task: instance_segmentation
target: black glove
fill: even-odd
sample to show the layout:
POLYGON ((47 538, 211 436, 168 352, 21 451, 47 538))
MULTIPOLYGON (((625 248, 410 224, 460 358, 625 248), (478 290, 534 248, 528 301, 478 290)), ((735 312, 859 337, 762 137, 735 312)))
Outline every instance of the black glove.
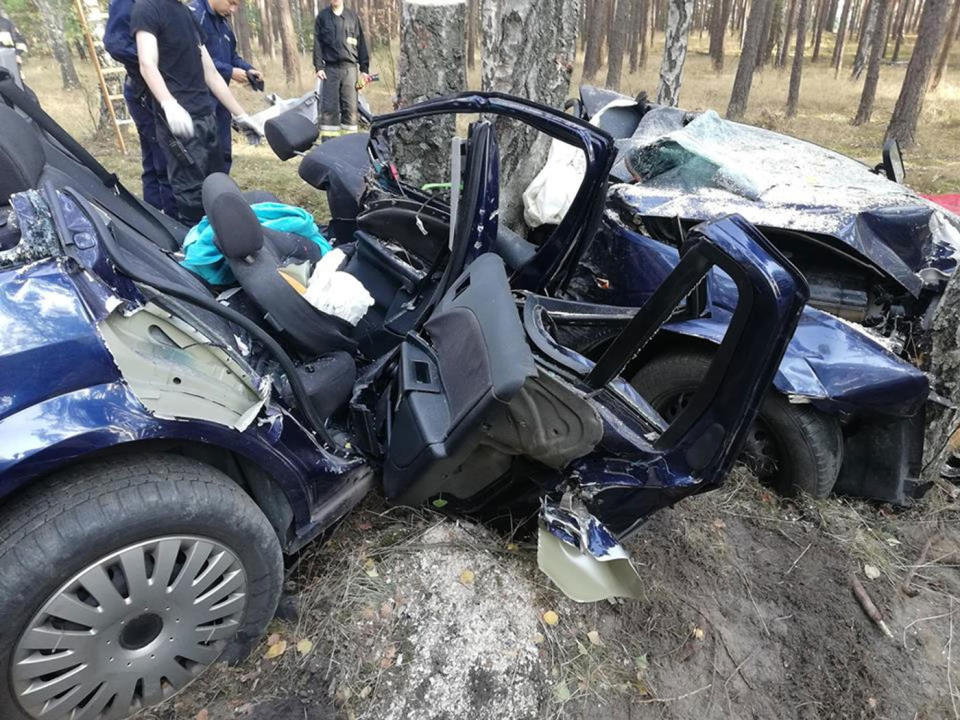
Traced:
POLYGON ((265 84, 261 76, 253 71, 252 69, 248 69, 246 73, 248 81, 252 89, 256 91, 264 91, 265 84))

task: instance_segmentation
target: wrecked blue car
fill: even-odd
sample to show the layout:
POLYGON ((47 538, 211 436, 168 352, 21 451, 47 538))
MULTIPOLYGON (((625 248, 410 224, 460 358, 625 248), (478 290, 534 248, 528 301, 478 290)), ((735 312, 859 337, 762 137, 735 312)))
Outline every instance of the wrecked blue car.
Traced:
MULTIPOLYGON (((750 220, 805 275, 812 294, 746 441, 743 457, 762 480, 787 491, 799 488, 819 498, 835 491, 902 504, 922 489, 917 482, 922 451, 923 417, 930 386, 922 367, 929 323, 960 248, 960 221, 901 185, 846 157, 782 135, 722 120, 713 113, 688 113, 585 86, 573 111, 613 137, 617 150, 600 222, 590 236, 578 237, 576 259, 565 257, 566 248, 550 247, 552 233, 585 211, 574 206, 589 159, 579 148, 554 138, 546 164, 524 193, 524 226, 500 229, 495 244, 513 270, 513 286, 595 306, 594 322, 558 330, 567 346, 596 361, 634 309, 643 306, 677 265, 686 234, 698 223, 738 214, 750 220), (565 272, 547 277, 532 269, 545 257, 565 258, 565 272)), ((389 227, 405 259, 426 269, 446 242, 445 227, 455 195, 413 188, 393 161, 396 145, 383 130, 374 136, 369 156, 365 137, 345 138, 308 152, 300 167, 301 178, 328 193, 335 234, 351 235, 357 227, 379 235, 389 227)), ((668 420, 679 414, 703 379, 728 328, 737 299, 736 287, 723 272, 714 270, 657 337, 628 362, 623 375, 668 420)), ((418 123, 437 113, 427 105, 389 116, 393 122, 418 123)), ((895 171, 896 158, 885 157, 887 174, 895 171)), ((272 143, 282 158, 290 142, 272 143)))
MULTIPOLYGON (((357 325, 313 306, 286 273, 321 264, 318 245, 259 225, 250 203, 276 199, 262 192, 243 193, 225 174, 207 178, 202 199, 217 245, 237 282, 213 287, 181 265, 186 229, 140 202, 8 77, 0 77, 0 399, 0 664, 0 717, 11 720, 123 718, 172 696, 216 660, 240 657, 257 640, 275 611, 282 585, 284 553, 293 553, 337 522, 378 484, 390 502, 431 505, 456 514, 538 518, 540 568, 579 602, 638 594, 641 582, 619 542, 658 509, 717 486, 736 458, 800 316, 809 291, 800 273, 753 226, 734 215, 689 231, 673 270, 640 309, 627 311, 538 293, 572 272, 586 239, 597 235, 614 147, 609 135, 576 118, 508 96, 474 93, 420 106, 414 112, 486 114, 512 118, 582 148, 590 160, 571 217, 522 260, 517 238, 498 225, 498 133, 490 120, 477 120, 453 146, 453 203, 416 214, 422 226, 444 234, 443 248, 424 270, 402 246, 403 229, 336 237, 345 258, 338 270, 363 284, 375 301, 357 325), (623 378, 628 365, 679 313, 699 313, 695 290, 715 267, 737 288, 728 328, 703 382, 677 417, 668 421, 623 378), (617 328, 594 360, 572 348, 562 339, 597 323, 617 328)), ((379 132, 406 115, 377 119, 369 150, 376 157, 379 132)), ((400 227, 412 207, 396 203, 400 227)))

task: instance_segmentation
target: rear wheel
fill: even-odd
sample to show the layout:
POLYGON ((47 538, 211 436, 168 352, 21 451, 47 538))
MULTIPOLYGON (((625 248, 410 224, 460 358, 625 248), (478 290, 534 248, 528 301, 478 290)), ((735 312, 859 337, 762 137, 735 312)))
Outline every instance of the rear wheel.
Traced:
MULTIPOLYGON (((749 430, 741 458, 762 482, 772 485, 780 492, 789 493, 799 489, 815 497, 826 497, 831 492, 838 476, 843 454, 842 433, 838 421, 808 405, 790 403, 779 394, 769 393, 763 402, 749 430)), ((670 351, 654 358, 640 369, 632 379, 633 386, 669 421, 676 417, 694 395, 712 360, 709 354, 693 351, 670 351)))
POLYGON ((0 520, 0 651, 0 717, 9 720, 39 719, 118 720, 163 700, 184 687, 218 659, 237 659, 262 634, 276 606, 282 581, 282 557, 277 537, 263 514, 233 481, 209 466, 176 456, 151 455, 114 458, 61 473, 6 507, 0 520))

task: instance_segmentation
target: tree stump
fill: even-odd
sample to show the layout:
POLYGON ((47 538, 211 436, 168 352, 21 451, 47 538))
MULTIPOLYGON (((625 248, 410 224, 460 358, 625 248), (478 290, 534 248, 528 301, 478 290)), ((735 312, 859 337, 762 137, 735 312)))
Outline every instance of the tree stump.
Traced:
MULTIPOLYGON (((400 39, 400 55, 398 63, 396 105, 398 109, 429 99, 462 91, 465 87, 466 26, 467 0, 403 0, 400 39)), ((405 181, 417 185, 428 182, 449 182, 450 139, 456 134, 454 117, 422 119, 397 126, 390 131, 391 149, 398 168, 405 181)))
MULTIPOLYGON (((482 0, 482 86, 484 90, 513 94, 553 107, 560 107, 567 98, 575 56, 577 31, 581 0, 482 0)), ((501 159, 500 176, 501 193, 500 221, 518 230, 522 221, 522 193, 545 162, 549 145, 546 137, 511 120, 496 120, 501 159)))

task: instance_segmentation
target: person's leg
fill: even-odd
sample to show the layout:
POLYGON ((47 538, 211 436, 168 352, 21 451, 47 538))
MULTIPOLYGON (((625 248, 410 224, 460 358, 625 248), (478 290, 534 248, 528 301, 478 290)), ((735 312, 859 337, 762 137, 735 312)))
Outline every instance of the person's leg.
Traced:
POLYGON ((157 137, 167 161, 167 172, 176 203, 179 220, 189 226, 195 225, 204 215, 202 203, 202 184, 207 175, 223 168, 223 158, 220 150, 215 116, 212 111, 205 115, 193 117, 194 135, 187 140, 174 137, 164 123, 157 123, 157 137))
POLYGON ((342 67, 340 90, 340 133, 356 133, 358 129, 357 94, 356 84, 358 79, 358 69, 356 65, 346 65, 342 67))
POLYGON ((229 111, 223 106, 218 103, 216 111, 216 117, 220 149, 223 157, 223 172, 229 174, 232 164, 232 136, 231 127, 232 119, 229 111))
POLYGON ((323 83, 321 98, 320 119, 320 141, 340 135, 340 66, 326 66, 326 79, 323 83))
POLYGON ((151 110, 145 107, 127 83, 125 83, 123 93, 130 116, 134 123, 140 142, 142 170, 141 174, 143 199, 149 204, 160 210, 164 210, 160 187, 158 174, 153 151, 157 144, 154 118, 151 110))

